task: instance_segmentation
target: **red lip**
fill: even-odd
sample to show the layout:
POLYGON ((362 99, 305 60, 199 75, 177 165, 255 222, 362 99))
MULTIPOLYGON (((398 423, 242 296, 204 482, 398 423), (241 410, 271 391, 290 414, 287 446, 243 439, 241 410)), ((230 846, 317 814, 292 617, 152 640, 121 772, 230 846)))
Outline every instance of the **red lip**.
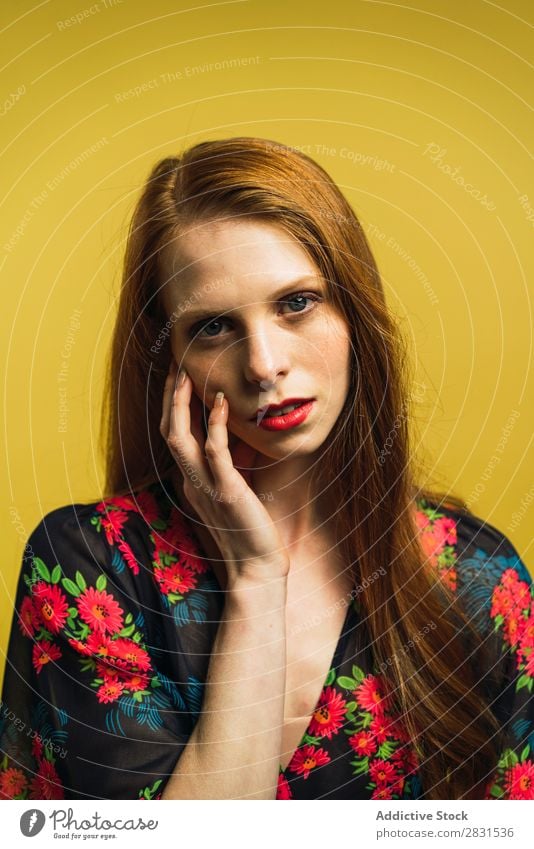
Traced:
POLYGON ((263 416, 266 412, 270 412, 278 410, 288 405, 297 403, 302 404, 315 399, 309 398, 289 398, 277 404, 271 404, 265 405, 257 410, 255 414, 250 418, 250 421, 255 421, 258 416, 263 416))

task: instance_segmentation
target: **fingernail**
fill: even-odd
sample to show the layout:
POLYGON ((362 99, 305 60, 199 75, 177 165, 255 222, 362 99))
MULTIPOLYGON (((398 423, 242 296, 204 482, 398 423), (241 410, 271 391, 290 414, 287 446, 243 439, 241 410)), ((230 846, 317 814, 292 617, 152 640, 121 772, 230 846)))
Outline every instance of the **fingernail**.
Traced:
POLYGON ((217 392, 215 397, 214 406, 219 407, 221 407, 223 403, 224 393, 225 392, 220 391, 218 392, 217 392))
POLYGON ((178 377, 177 384, 179 387, 182 386, 185 381, 186 376, 186 372, 185 369, 181 368, 178 377))

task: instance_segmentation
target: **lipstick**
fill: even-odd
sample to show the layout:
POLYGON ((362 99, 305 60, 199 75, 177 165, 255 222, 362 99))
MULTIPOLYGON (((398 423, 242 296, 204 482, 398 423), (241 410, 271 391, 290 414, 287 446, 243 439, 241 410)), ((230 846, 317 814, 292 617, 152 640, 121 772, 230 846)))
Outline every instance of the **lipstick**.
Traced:
MULTIPOLYGON (((268 416, 258 410, 257 417, 257 425, 262 428, 273 431, 280 431, 296 427, 306 420, 314 404, 314 398, 302 403, 293 410, 283 415, 268 416)), ((278 405, 282 407, 286 405, 278 405)))

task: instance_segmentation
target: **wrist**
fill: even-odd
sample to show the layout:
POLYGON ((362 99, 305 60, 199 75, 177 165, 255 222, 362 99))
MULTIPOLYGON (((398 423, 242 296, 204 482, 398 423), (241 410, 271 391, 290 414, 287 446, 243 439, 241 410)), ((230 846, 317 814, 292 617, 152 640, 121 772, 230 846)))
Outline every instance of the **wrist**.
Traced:
POLYGON ((287 597, 287 590, 288 578, 286 574, 267 578, 263 578, 255 574, 242 574, 237 576, 229 576, 225 592, 226 605, 245 610, 273 610, 281 608, 285 609, 287 597))

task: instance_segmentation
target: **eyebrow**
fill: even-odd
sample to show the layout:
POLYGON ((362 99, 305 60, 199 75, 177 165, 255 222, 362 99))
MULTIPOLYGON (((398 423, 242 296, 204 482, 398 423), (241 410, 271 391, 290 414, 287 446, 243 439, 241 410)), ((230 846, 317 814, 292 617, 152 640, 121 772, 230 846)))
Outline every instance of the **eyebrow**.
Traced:
MULTIPOLYGON (((202 309, 187 309, 180 312, 180 318, 176 319, 178 323, 182 318, 185 321, 200 320, 212 318, 233 310, 232 306, 221 309, 216 307, 210 310, 202 309)), ((305 275, 287 283, 273 295, 272 301, 279 299, 283 295, 294 289, 294 287, 307 281, 322 282, 324 278, 319 275, 305 275)))

